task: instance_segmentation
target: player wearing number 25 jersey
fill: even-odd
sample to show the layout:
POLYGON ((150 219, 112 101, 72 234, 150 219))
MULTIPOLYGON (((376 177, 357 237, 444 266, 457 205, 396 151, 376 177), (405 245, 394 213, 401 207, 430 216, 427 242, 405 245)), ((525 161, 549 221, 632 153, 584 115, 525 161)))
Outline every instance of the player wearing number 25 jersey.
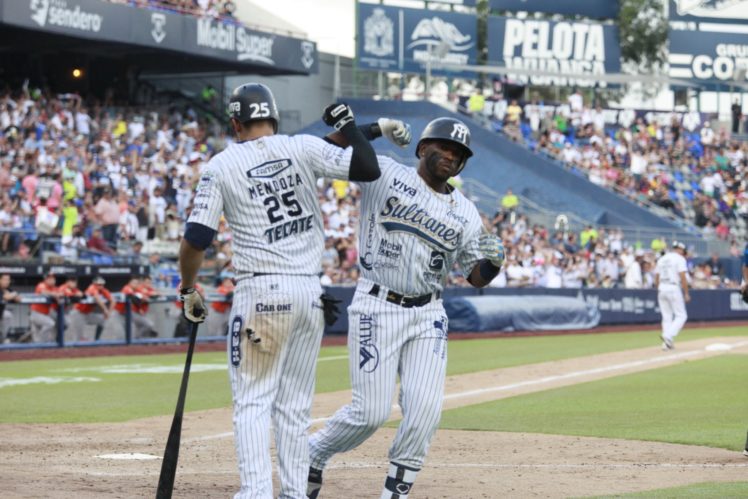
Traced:
POLYGON ((238 141, 212 159, 201 175, 180 252, 181 290, 185 317, 193 322, 203 322, 207 310, 200 296, 193 289, 204 251, 211 243, 223 214, 232 232, 233 264, 237 271, 237 282, 230 316, 227 350, 234 409, 233 420, 241 487, 235 498, 273 498, 270 433, 272 419, 279 464, 280 498, 305 498, 309 462, 307 435, 315 375, 315 368, 324 326, 322 291, 319 278, 324 238, 321 212, 317 198, 316 179, 322 177, 368 181, 378 178, 380 171, 373 149, 354 122, 352 110, 344 104, 328 106, 322 119, 350 140, 351 147, 343 149, 311 135, 288 136, 277 133, 279 115, 271 91, 262 84, 246 84, 234 90, 228 107, 238 141))

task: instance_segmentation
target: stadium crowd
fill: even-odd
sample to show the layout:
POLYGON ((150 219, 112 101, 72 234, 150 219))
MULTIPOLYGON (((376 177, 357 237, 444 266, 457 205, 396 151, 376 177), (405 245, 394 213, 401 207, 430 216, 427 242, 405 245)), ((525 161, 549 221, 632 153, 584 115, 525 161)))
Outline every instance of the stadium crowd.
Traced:
POLYGON ((542 154, 558 160, 593 183, 620 193, 638 202, 655 204, 676 217, 684 218, 699 227, 705 235, 727 241, 732 239, 739 227, 736 220, 748 221, 748 142, 735 140, 726 128, 713 127, 709 120, 702 122, 702 114, 695 112, 673 113, 663 121, 663 113, 641 116, 631 109, 619 110, 615 126, 606 122, 606 110, 588 105, 579 91, 570 94, 566 102, 556 105, 548 105, 536 99, 523 103, 505 97, 500 93, 491 95, 488 99, 476 93, 467 100, 466 107, 469 113, 490 123, 496 130, 542 154))
MULTIPOLYGON (((148 299, 159 289, 168 296, 177 285, 174 258, 152 248, 176 247, 191 207, 193 190, 202 166, 231 140, 222 124, 200 116, 191 108, 143 109, 117 106, 113 101, 61 94, 27 86, 0 89, 0 256, 19 259, 39 256, 45 244, 52 244, 52 255, 61 262, 103 264, 125 262, 151 265, 151 276, 141 276, 121 289, 106 289, 135 300, 135 337, 152 335, 153 325, 148 318, 148 299)), ((587 228, 579 233, 535 225, 522 212, 518 198, 509 190, 494 215, 483 214, 485 224, 501 235, 508 251, 505 267, 492 284, 497 287, 605 287, 652 288, 654 262, 667 243, 658 239, 647 245, 624 240, 622 231, 587 228)), ((635 176, 622 158, 631 156, 630 151, 616 151, 631 133, 631 141, 652 149, 651 158, 674 148, 650 134, 651 127, 620 129, 615 138, 600 136, 600 142, 576 137, 573 143, 554 135, 559 126, 552 124, 549 132, 532 129, 525 141, 535 141, 534 148, 564 159, 570 147, 581 150, 582 159, 570 158, 575 167, 591 173, 603 166, 629 179, 620 185, 656 185, 673 172, 649 160, 640 177, 635 176), (601 154, 594 158, 587 152, 595 148, 601 154)), ((359 190, 354 183, 330 180, 319 184, 319 200, 324 219, 326 242, 322 263, 324 285, 354 285, 359 275, 357 240, 359 190)), ((59 278, 36 292, 50 297, 50 303, 33 311, 33 340, 49 339, 57 301, 68 307, 77 321, 122 333, 123 313, 111 296, 101 303, 95 298, 105 293, 103 283, 78 291, 72 281, 59 278), (71 302, 72 291, 89 298, 86 304, 71 302)), ((744 205, 744 184, 739 182, 739 195, 730 198, 736 183, 724 182, 744 172, 747 149, 742 144, 713 172, 724 181, 706 190, 703 176, 694 202, 714 207, 713 213, 729 216, 718 203, 732 198, 738 208, 744 205)), ((222 222, 216 240, 207 253, 205 272, 208 291, 231 293, 231 234, 222 222)), ((734 287, 716 262, 695 260, 690 261, 694 288, 734 287)), ((697 165, 688 171, 700 171, 710 157, 716 161, 724 149, 703 146, 699 161, 692 153, 684 153, 684 165, 697 165)), ((468 285, 457 268, 449 274, 448 286, 468 285)), ((225 326, 215 323, 217 332, 225 326)))
POLYGON ((184 14, 199 16, 208 16, 230 21, 234 19, 234 15, 236 7, 235 1, 230 0, 108 0, 112 3, 128 4, 136 7, 168 10, 184 14))

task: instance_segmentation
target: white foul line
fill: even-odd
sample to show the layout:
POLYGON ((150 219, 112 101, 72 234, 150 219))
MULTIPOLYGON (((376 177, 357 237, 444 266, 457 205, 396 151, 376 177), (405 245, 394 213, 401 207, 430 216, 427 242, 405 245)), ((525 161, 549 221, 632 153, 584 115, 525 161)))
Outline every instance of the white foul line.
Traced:
MULTIPOLYGON (((522 387, 546 384, 561 380, 621 370, 651 364, 692 357, 703 353, 700 349, 688 352, 670 353, 644 360, 634 361, 597 368, 571 372, 564 374, 544 377, 532 380, 509 384, 455 393, 443 396, 445 400, 455 399, 488 393, 510 390, 522 387)), ((188 439, 184 441, 186 443, 226 438, 233 436, 233 431, 219 434, 188 439)), ((748 345, 748 341, 740 341, 730 345, 731 348, 738 348, 748 345)), ((310 424, 315 424, 328 421, 331 417, 311 419, 310 424)), ((339 356, 337 357, 326 357, 325 360, 336 360, 340 358, 347 358, 347 356, 339 356)), ((707 345, 704 350, 709 351, 711 345, 707 345)), ((398 405, 393 405, 393 409, 397 409, 398 405)))

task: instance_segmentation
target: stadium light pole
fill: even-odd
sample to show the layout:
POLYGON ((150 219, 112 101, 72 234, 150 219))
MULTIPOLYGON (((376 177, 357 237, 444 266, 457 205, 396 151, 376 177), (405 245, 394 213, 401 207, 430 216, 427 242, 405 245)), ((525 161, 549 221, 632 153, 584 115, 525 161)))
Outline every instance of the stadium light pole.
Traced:
POLYGON ((451 51, 451 43, 441 40, 435 47, 434 44, 429 44, 428 47, 426 65, 426 76, 423 100, 429 100, 431 82, 432 60, 435 56, 441 60, 451 51))

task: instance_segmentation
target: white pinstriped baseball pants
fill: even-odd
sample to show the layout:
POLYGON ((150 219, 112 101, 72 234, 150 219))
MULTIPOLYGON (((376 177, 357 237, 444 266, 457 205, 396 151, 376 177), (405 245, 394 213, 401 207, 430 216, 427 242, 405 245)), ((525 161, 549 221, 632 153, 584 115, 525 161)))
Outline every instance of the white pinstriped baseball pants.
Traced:
POLYGON ((390 461, 417 469, 421 468, 441 416, 447 358, 447 318, 440 300, 432 302, 422 307, 404 308, 368 294, 372 283, 363 279, 359 283, 351 305, 348 309, 349 323, 348 348, 352 395, 352 402, 338 410, 325 427, 310 437, 310 460, 312 468, 323 469, 334 454, 351 450, 361 444, 387 420, 391 412, 397 376, 400 376, 401 386, 398 401, 404 415, 389 451, 390 461))
POLYGON ((318 276, 295 276, 267 275, 240 279, 235 292, 227 341, 229 372, 233 397, 233 421, 241 488, 234 499, 272 499, 272 468, 270 450, 270 425, 272 420, 279 464, 280 498, 305 499, 309 464, 308 451, 308 434, 311 404, 314 388, 316 364, 324 325, 320 297, 322 291, 318 276), (247 338, 246 328, 251 329, 261 341, 255 344, 247 338))

